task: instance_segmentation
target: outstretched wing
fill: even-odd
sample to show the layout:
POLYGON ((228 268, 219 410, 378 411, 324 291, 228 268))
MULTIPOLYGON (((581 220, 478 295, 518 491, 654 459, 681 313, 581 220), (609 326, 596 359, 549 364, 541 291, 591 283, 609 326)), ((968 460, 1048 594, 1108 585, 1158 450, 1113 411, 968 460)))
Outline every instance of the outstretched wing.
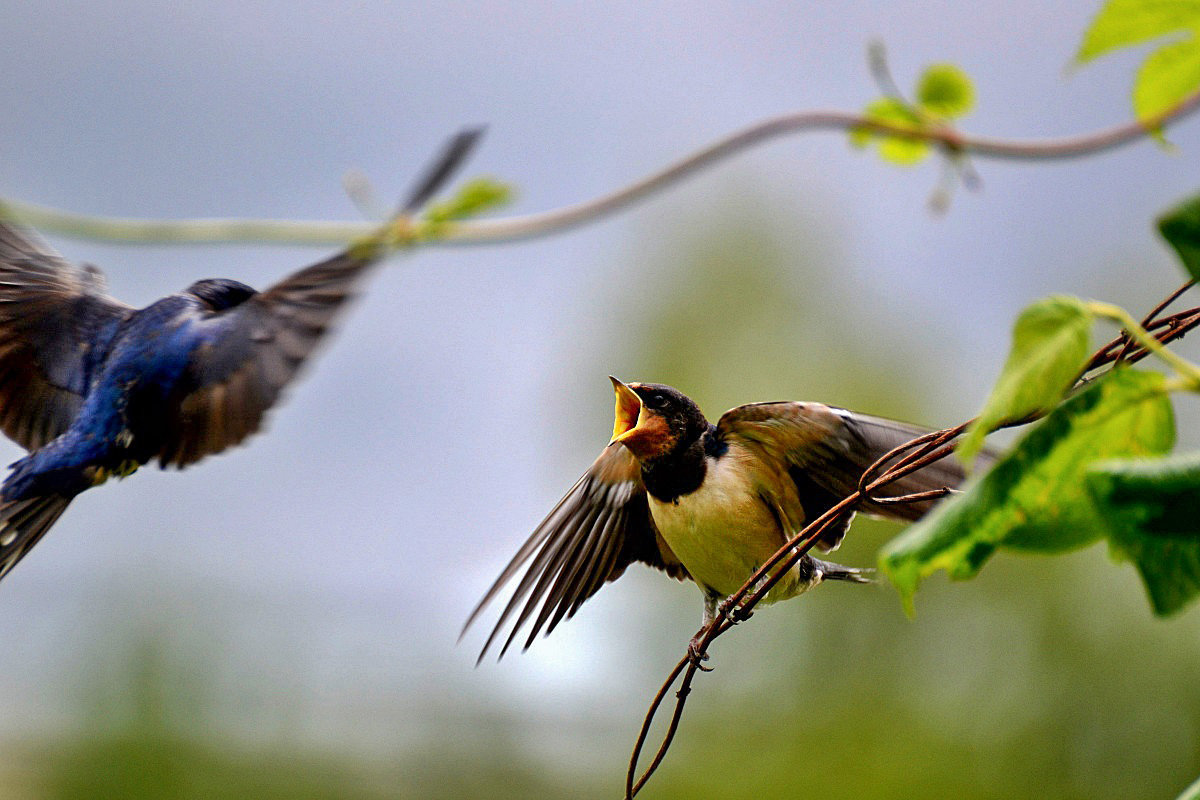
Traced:
POLYGON ((101 347, 133 309, 105 295, 103 277, 95 267, 74 267, 31 233, 0 220, 0 430, 28 450, 36 450, 68 428, 88 390, 94 364, 93 351, 101 347))
POLYGON ((179 387, 181 398, 178 413, 169 421, 166 441, 159 455, 161 465, 182 467, 239 443, 259 429, 265 415, 329 329, 330 324, 352 294, 361 275, 376 261, 347 251, 301 271, 261 293, 257 293, 230 309, 213 313, 196 323, 201 344, 195 349, 179 387))
MULTIPOLYGON (((240 304, 212 314, 198 323, 201 343, 194 351, 179 389, 180 412, 170 421, 164 446, 158 454, 160 465, 182 467, 236 444, 260 428, 264 416, 319 343, 368 270, 387 254, 386 231, 293 275, 265 291, 251 295, 240 304)), ((463 161, 483 132, 470 129, 452 138, 439 157, 424 174, 399 214, 408 216, 429 199, 463 161)))
POLYGON ((481 660, 514 613, 518 613, 498 655, 502 658, 524 624, 533 619, 524 647, 528 648, 544 627, 547 634, 565 617, 569 617, 604 584, 619 577, 632 562, 643 562, 680 580, 690 576, 653 526, 639 465, 628 449, 618 444, 608 447, 532 533, 473 611, 464 626, 464 632, 509 581, 525 570, 479 655, 481 660))
MULTIPOLYGON (((888 451, 930 431, 922 427, 851 412, 817 403, 805 402, 776 402, 743 405, 726 412, 718 422, 718 433, 728 440, 735 440, 786 466, 795 484, 807 518, 813 519, 855 491, 862 473, 888 451)), ((958 486, 965 476, 961 463, 951 455, 890 484, 888 494, 900 495, 958 486)), ((869 502, 860 506, 864 511, 893 519, 914 520, 926 513, 936 501, 925 500, 910 504, 883 505, 869 502)), ((842 525, 829 529, 818 543, 828 550, 837 547, 851 521, 847 516, 842 525)))

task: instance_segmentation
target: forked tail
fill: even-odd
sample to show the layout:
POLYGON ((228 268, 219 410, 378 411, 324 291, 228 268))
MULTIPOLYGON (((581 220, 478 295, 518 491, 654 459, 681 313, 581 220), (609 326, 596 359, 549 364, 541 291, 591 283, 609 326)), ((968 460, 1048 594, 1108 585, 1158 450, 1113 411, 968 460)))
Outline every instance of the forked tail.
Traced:
POLYGON ((816 568, 820 570, 823 580, 837 580, 858 583, 874 583, 872 576, 875 570, 868 568, 861 568, 849 567, 830 562, 820 560, 810 556, 816 568))
POLYGON ((50 494, 0 503, 0 580, 4 577, 45 534, 71 502, 71 498, 56 494, 50 494))

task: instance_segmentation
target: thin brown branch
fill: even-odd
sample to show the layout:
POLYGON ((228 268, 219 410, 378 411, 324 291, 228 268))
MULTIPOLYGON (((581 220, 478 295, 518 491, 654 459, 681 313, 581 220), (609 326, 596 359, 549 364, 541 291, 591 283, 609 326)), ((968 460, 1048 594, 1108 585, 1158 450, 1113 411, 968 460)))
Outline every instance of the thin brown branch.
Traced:
MULTIPOLYGON (((856 490, 805 527, 767 560, 737 591, 718 606, 717 614, 711 624, 699 634, 696 658, 689 652, 676 666, 658 692, 644 719, 628 767, 626 779, 626 800, 632 800, 663 761, 676 733, 695 677, 701 671, 699 657, 705 656, 711 643, 742 620, 747 619, 754 608, 797 561, 813 547, 825 529, 866 500, 876 503, 915 502, 951 492, 949 488, 894 497, 878 497, 874 493, 903 476, 920 469, 948 455, 953 449, 952 442, 969 426, 970 420, 955 427, 924 434, 889 451, 863 472, 856 490), (638 764, 650 729, 663 700, 682 672, 682 679, 668 729, 648 766, 636 780, 638 764)), ((1162 345, 1177 339, 1200 324, 1200 307, 1165 317, 1158 317, 1191 286, 1190 282, 1161 301, 1144 319, 1146 327, 1162 345)), ((1090 361, 1085 374, 1120 361, 1133 362, 1149 355, 1145 349, 1136 345, 1127 349, 1127 338, 1122 334, 1096 352, 1090 361)), ((1033 415, 1026 419, 1005 423, 1002 428, 1034 421, 1042 415, 1033 415)), ((1076 385, 1077 389, 1094 379, 1081 376, 1076 385)))
MULTIPOLYGON (((1200 318, 1200 307, 1195 307, 1164 317, 1157 316, 1195 284, 1190 280, 1158 304, 1142 321, 1142 327, 1153 335, 1163 345, 1180 339, 1195 326, 1200 318)), ((1088 384, 1084 376, 1117 361, 1135 363, 1147 357, 1150 353, 1144 348, 1137 345, 1123 330, 1116 338, 1097 350, 1082 371, 1077 383, 1088 384)))
MULTIPOLYGON (((645 718, 627 771, 626 798, 631 800, 646 783, 663 760, 672 742, 694 679, 699 669, 700 661, 688 653, 663 685, 645 718), (686 665, 673 714, 666 734, 650 763, 640 777, 634 781, 642 748, 662 698, 679 675, 679 666, 686 665)), ((718 606, 716 618, 702 633, 698 648, 698 655, 704 655, 715 638, 734 626, 734 616, 740 619, 748 618, 750 610, 775 584, 786 572, 790 565, 783 566, 768 578, 768 573, 780 562, 792 555, 798 560, 813 547, 825 528, 850 510, 861 498, 856 491, 812 522, 762 565, 742 587, 718 606), (739 606, 757 584, 754 596, 739 606)))
MULTIPOLYGON (((439 230, 439 237, 424 244, 482 244, 544 236, 587 223, 616 212, 731 156, 780 136, 816 130, 868 130, 872 132, 928 142, 941 147, 949 156, 973 155, 978 157, 1013 160, 1058 160, 1088 156, 1136 142, 1194 112, 1200 105, 1200 90, 1160 114, 1088 134, 1058 138, 1014 140, 969 135, 949 126, 917 129, 873 120, 859 113, 842 111, 803 111, 770 118, 732 134, 614 192, 574 205, 545 212, 487 220, 460 221, 439 230)), ((223 242, 251 242, 324 245, 343 244, 371 232, 373 223, 252 219, 219 219, 161 220, 88 216, 12 199, 0 199, 0 207, 45 231, 86 238, 141 243, 223 242)))
MULTIPOLYGON (((1146 315, 1141 322, 1142 327, 1148 331, 1152 330, 1156 326, 1158 315, 1193 285, 1195 281, 1188 281, 1161 302, 1146 315)), ((1125 343, 1118 354, 1115 360, 1120 361, 1126 358, 1131 349, 1136 343, 1126 332, 1122 332, 1125 343)))
MULTIPOLYGON (((636 773, 636 763, 648 735, 651 722, 670 688, 683 670, 690 666, 694 668, 693 659, 686 655, 675 667, 656 695, 649 708, 645 723, 640 731, 634 747, 634 756, 627 774, 626 785, 626 796, 632 799, 648 777, 657 767, 659 761, 664 757, 670 741, 674 735, 674 725, 668 732, 664 746, 660 748, 653 763, 649 767, 646 775, 634 786, 634 780, 636 773)), ((679 698, 673 720, 681 717, 683 705, 686 697, 686 693, 679 698)))

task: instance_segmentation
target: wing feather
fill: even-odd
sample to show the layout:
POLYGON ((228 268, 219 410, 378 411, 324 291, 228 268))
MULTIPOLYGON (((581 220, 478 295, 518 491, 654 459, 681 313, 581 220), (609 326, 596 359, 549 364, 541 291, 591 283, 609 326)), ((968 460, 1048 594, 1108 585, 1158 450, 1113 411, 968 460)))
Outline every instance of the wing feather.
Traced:
POLYGON ((102 274, 94 267, 76 268, 30 232, 0 220, 0 429, 25 449, 35 450, 67 429, 81 405, 90 385, 93 358, 88 358, 94 348, 100 348, 133 309, 105 295, 102 274))
MULTIPOLYGON (((388 253, 386 227, 376 238, 355 244, 326 260, 303 269, 261 293, 255 293, 237 305, 213 313, 198 323, 202 343, 194 352, 179 391, 180 413, 170 426, 158 456, 161 466, 182 467, 241 442, 261 427, 264 416, 307 361, 360 286, 365 274, 388 253)), ((444 184, 472 150, 483 131, 473 128, 453 137, 421 179, 401 210, 401 215, 410 215, 444 184)))
POLYGON ((338 315, 354 295, 365 273, 378 261, 378 253, 368 248, 351 248, 308 268, 231 308, 214 313, 198 323, 203 343, 195 350, 181 386, 180 414, 171 426, 158 458, 163 466, 182 467, 241 442, 260 428, 264 417, 320 343, 338 315))
MULTIPOLYGON (((718 424, 718 435, 756 449, 762 457, 774 459, 788 468, 804 507, 806 518, 813 519, 855 491, 864 471, 887 452, 929 431, 929 429, 811 402, 776 402, 742 405, 724 413, 718 424)), ((894 482, 887 492, 898 495, 956 487, 966 478, 961 463, 951 455, 894 482)), ((937 500, 926 500, 910 504, 863 503, 862 510, 876 515, 908 521, 920 518, 937 500)), ((829 530, 819 543, 828 550, 838 546, 849 524, 848 517, 839 528, 829 530)), ((980 465, 992 460, 991 454, 982 455, 980 465)))
POLYGON ((689 576, 653 527, 639 465, 627 449, 616 444, 607 448, 535 529, 471 613, 464 627, 464 633, 509 582, 521 575, 480 653, 480 660, 501 636, 505 638, 498 654, 501 658, 528 623, 524 648, 528 648, 540 633, 549 634, 563 619, 571 617, 586 600, 608 582, 620 576, 629 564, 638 560, 681 580, 689 576))

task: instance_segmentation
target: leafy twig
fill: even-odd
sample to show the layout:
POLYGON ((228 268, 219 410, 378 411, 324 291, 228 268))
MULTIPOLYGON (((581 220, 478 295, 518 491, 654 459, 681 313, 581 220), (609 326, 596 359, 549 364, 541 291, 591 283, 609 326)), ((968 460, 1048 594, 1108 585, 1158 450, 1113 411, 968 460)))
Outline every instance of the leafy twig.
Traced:
MULTIPOLYGON (((592 221, 622 209, 738 153, 780 136, 816 130, 861 130, 938 145, 950 155, 972 154, 977 157, 1011 160, 1059 160, 1087 156, 1135 142, 1195 111, 1200 104, 1199 91, 1152 118, 1132 121, 1090 134, 1052 139, 1012 140, 967 135, 950 126, 917 129, 874 120, 862 114, 843 111, 803 111, 767 119, 726 137, 616 191, 582 203, 545 212, 486 220, 459 221, 440 230, 435 244, 482 244, 544 236, 592 221)), ((172 221, 82 215, 14 199, 1 199, 0 207, 45 231, 84 238, 141 243, 213 243, 248 242, 317 245, 344 244, 372 231, 373 223, 255 219, 184 219, 172 221)))
MULTIPOLYGON (((954 449, 953 441, 971 424, 967 422, 955 427, 925 434, 892 450, 864 471, 856 490, 805 527, 770 558, 732 595, 718 606, 716 618, 700 634, 697 655, 703 656, 712 642, 739 622, 748 618, 752 610, 783 575, 814 546, 824 530, 869 498, 874 503, 910 503, 929 498, 929 493, 892 497, 880 497, 876 494, 893 481, 943 458, 954 449)), ((678 728, 686 702, 701 662, 688 652, 673 669, 649 707, 631 755, 626 778, 626 800, 632 800, 663 761, 678 728), (638 776, 638 763, 652 724, 665 697, 681 674, 682 679, 669 725, 657 751, 644 771, 638 776)), ((1195 308, 1164 318, 1157 317, 1189 287, 1190 283, 1170 295, 1145 318, 1146 324, 1139 326, 1131 319, 1122 319, 1120 323, 1132 325, 1136 347, 1125 353, 1129 338, 1123 333, 1096 353, 1089 363, 1088 372, 1114 364, 1123 353, 1125 362, 1139 360, 1200 325, 1200 308, 1195 308)), ((1004 427, 1032 422, 1042 415, 1034 414, 1018 422, 1006 423, 1004 427)))
POLYGON ((1123 330, 1123 335, 1137 343, 1142 349, 1154 354, 1175 370, 1193 391, 1200 389, 1200 368, 1166 348, 1123 309, 1111 304, 1094 301, 1088 303, 1088 307, 1094 314, 1119 324, 1123 330))

